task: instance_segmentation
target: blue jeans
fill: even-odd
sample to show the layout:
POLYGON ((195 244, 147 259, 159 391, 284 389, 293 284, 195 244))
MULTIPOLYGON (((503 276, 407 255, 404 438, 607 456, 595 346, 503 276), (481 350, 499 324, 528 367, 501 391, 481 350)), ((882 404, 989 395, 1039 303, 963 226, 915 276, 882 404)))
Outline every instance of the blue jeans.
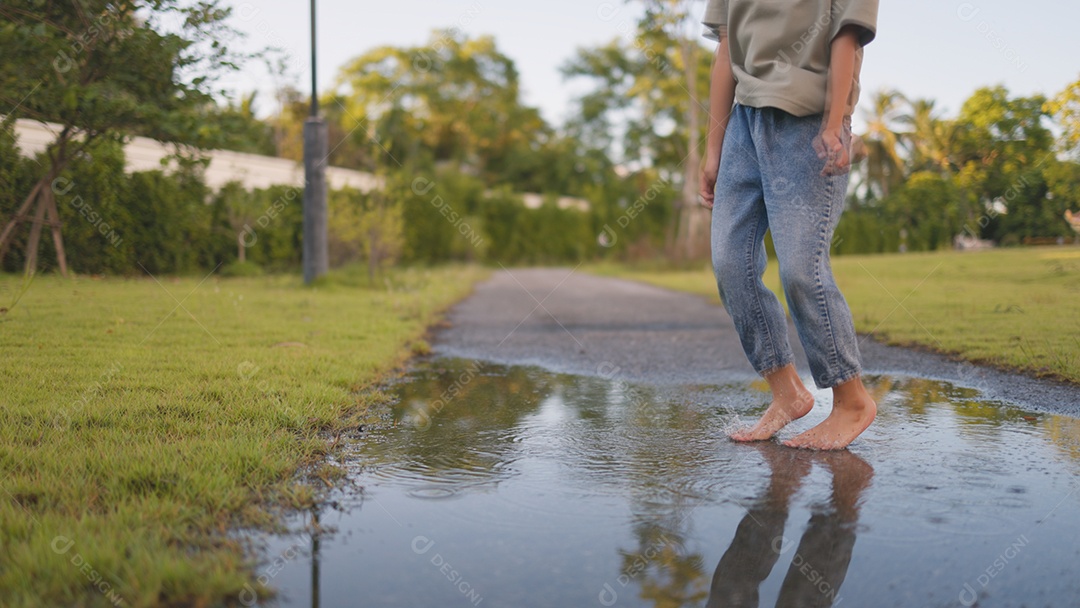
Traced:
POLYGON ((830 244, 844 205, 848 175, 821 176, 823 164, 812 147, 822 125, 821 114, 799 118, 775 108, 756 108, 736 104, 729 120, 723 145, 712 214, 712 248, 713 266, 721 298, 738 331, 744 351, 757 372, 764 375, 793 362, 784 311, 775 295, 760 280, 768 262, 763 242, 766 230, 771 230, 784 292, 815 383, 820 388, 832 387, 856 377, 861 371, 858 344, 850 309, 835 282, 830 265, 830 244))

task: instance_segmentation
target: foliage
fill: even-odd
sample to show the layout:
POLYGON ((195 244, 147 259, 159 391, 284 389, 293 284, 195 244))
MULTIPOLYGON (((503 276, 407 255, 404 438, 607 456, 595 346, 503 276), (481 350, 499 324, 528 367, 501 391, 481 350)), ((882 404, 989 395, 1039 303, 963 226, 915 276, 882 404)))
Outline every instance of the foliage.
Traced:
POLYGON ((667 253, 670 257, 699 258, 708 252, 708 215, 698 203, 699 142, 703 141, 708 123, 705 119, 712 57, 701 48, 697 8, 692 0, 645 0, 631 4, 645 10, 638 19, 631 39, 618 38, 604 45, 582 49, 561 68, 566 78, 585 78, 593 84, 593 89, 578 99, 579 115, 569 127, 593 147, 615 151, 624 166, 650 168, 680 189, 681 195, 672 200, 679 212, 669 218, 667 253))
POLYGON ((445 170, 432 181, 417 177, 406 187, 402 180, 396 190, 403 198, 405 253, 407 260, 429 263, 445 261, 449 259, 485 261, 502 264, 581 262, 597 252, 593 218, 589 212, 558 206, 555 197, 549 195, 538 209, 524 207, 521 197, 504 188, 486 189, 480 179, 445 170))
MULTIPOLYGON (((686 185, 695 177, 694 142, 705 121, 694 118, 694 91, 707 91, 710 59, 689 21, 690 0, 649 0, 630 4, 637 20, 633 38, 580 50, 563 68, 566 75, 595 85, 578 100, 580 112, 557 130, 521 101, 517 67, 490 37, 470 37, 455 30, 438 30, 423 45, 371 49, 342 68, 336 90, 321 97, 334 142, 331 163, 378 172, 386 184, 381 195, 333 193, 331 221, 335 262, 369 260, 371 275, 393 260, 416 263, 468 260, 503 264, 575 262, 595 258, 641 259, 686 256, 674 243, 708 222, 690 222, 686 185), (588 202, 588 211, 560 208, 553 195, 573 195, 588 202), (543 193, 547 202, 535 210, 522 206, 521 192, 543 193)), ((204 272, 238 261, 271 271, 297 268, 300 260, 301 220, 300 189, 287 187, 248 192, 234 184, 212 194, 200 183, 198 164, 187 163, 177 175, 152 172, 123 177, 116 134, 146 132, 163 138, 301 158, 300 135, 309 100, 286 85, 278 91, 281 113, 265 121, 255 118, 253 94, 225 107, 211 103, 215 69, 196 75, 208 56, 232 66, 227 34, 217 46, 193 32, 227 31, 227 11, 210 2, 196 15, 170 0, 150 1, 145 22, 130 16, 131 3, 79 3, 83 14, 0 9, 0 35, 16 57, 27 56, 28 70, 0 69, 7 96, 36 83, 30 73, 61 70, 59 81, 90 70, 87 84, 67 82, 69 100, 59 99, 61 83, 43 83, 20 109, 21 114, 85 122, 87 139, 68 132, 67 158, 50 177, 48 155, 30 161, 15 156, 9 131, 0 136, 0 218, 10 218, 37 178, 60 178, 59 208, 78 272, 204 272), (150 77, 145 67, 109 63, 152 42, 161 44, 147 59, 173 65, 150 77), (192 16, 192 29, 171 30, 160 25, 167 14, 192 16), (141 77, 187 100, 162 102, 141 77), (73 23, 82 23, 91 38, 81 39, 73 23)), ((1077 162, 1070 156, 1077 84, 1050 98, 1011 96, 1002 86, 978 89, 954 118, 941 115, 932 100, 910 99, 893 90, 872 97, 864 139, 869 157, 854 169, 852 195, 832 247, 836 254, 946 248, 961 233, 1015 245, 1030 237, 1069 237, 1064 211, 1078 207, 1077 162)), ((22 263, 26 234, 17 233, 2 268, 13 270, 22 263)), ((56 256, 46 241, 42 262, 54 266, 56 256)))
POLYGON ((1062 129, 1062 135, 1059 143, 1062 150, 1080 156, 1080 79, 1070 84, 1053 98, 1047 101, 1043 110, 1049 115, 1054 117, 1055 121, 1062 129))
POLYGON ((910 176, 901 188, 882 202, 881 209, 890 226, 897 230, 900 241, 899 246, 905 251, 924 251, 952 247, 953 236, 962 232, 964 220, 968 214, 960 196, 950 180, 937 174, 929 172, 919 172, 910 176))
POLYGON ((936 114, 932 100, 909 100, 894 91, 877 94, 864 139, 869 156, 856 170, 856 192, 838 228, 835 251, 847 253, 947 248, 953 235, 964 234, 1008 245, 1022 244, 1028 239, 1068 237, 1071 233, 1063 212, 1077 205, 1077 196, 1072 188, 1079 166, 1073 159, 1056 157, 1053 132, 1047 123, 1056 120, 1066 136, 1058 148, 1068 147, 1069 88, 1049 103, 1041 96, 1011 97, 1003 86, 978 89, 964 104, 957 118, 946 118, 936 114))
POLYGON ((237 261, 223 265, 218 272, 223 277, 256 277, 261 276, 265 273, 261 267, 251 262, 244 262, 237 261))
POLYGON ((170 0, 116 1, 108 0, 78 0, 68 3, 21 0, 0 6, 0 41, 6 53, 0 68, 0 88, 5 114, 57 122, 89 140, 112 133, 136 130, 170 141, 207 143, 206 125, 199 122, 197 111, 211 102, 215 79, 234 66, 238 58, 225 44, 235 35, 226 23, 231 11, 214 0, 192 3, 170 0))
POLYGON ((203 114, 199 118, 205 134, 201 139, 208 145, 212 144, 215 148, 269 156, 278 156, 278 149, 273 125, 256 118, 256 92, 252 92, 236 102, 229 102, 225 105, 211 104, 202 110, 203 114))
POLYGON ((375 192, 366 194, 351 189, 334 191, 329 198, 330 221, 329 226, 329 249, 331 266, 338 266, 357 261, 366 262, 370 279, 397 261, 401 254, 404 243, 402 234, 403 222, 400 203, 393 201, 384 193, 375 192))
MULTIPOLYGON (((60 132, 46 150, 36 184, 16 211, 12 226, 28 217, 26 211, 36 204, 35 217, 61 222, 50 186, 71 161, 101 141, 119 141, 126 135, 141 133, 160 139, 209 146, 215 143, 216 123, 207 123, 201 110, 212 104, 214 80, 223 72, 236 67, 237 56, 227 48, 233 32, 226 22, 231 11, 215 0, 190 3, 179 0, 144 0, 140 1, 78 0, 71 2, 17 1, 0 4, 0 45, 5 53, 0 71, 0 114, 16 118, 27 117, 60 124, 60 132)), ((37 239, 43 224, 33 222, 27 251, 27 271, 36 271, 37 239)), ((59 233, 53 233, 62 272, 65 264, 59 233)), ((134 187, 151 189, 143 193, 156 192, 146 180, 134 187)), ((5 229, 0 249, 5 249, 10 233, 5 229)))
POLYGON ((364 53, 341 69, 340 82, 348 90, 332 105, 340 105, 345 127, 354 132, 359 142, 382 150, 371 150, 371 158, 403 164, 445 161, 474 168, 489 175, 498 172, 514 149, 529 146, 548 130, 537 110, 521 105, 518 72, 512 60, 497 49, 493 38, 488 36, 471 39, 454 30, 441 30, 433 33, 427 44, 415 47, 380 47, 364 53))
MULTIPOLYGON (((688 141, 701 141, 704 132, 690 134, 682 124, 691 103, 680 42, 692 34, 680 29, 687 2, 638 2, 648 9, 638 21, 632 39, 619 38, 598 47, 580 49, 576 55, 563 65, 562 72, 568 78, 583 78, 595 83, 595 88, 578 99, 579 113, 572 122, 597 148, 616 146, 622 163, 648 165, 674 172, 680 171, 689 149, 688 141), (660 4, 680 5, 670 10, 660 4)), ((696 88, 707 99, 712 55, 697 51, 692 67, 696 88)))

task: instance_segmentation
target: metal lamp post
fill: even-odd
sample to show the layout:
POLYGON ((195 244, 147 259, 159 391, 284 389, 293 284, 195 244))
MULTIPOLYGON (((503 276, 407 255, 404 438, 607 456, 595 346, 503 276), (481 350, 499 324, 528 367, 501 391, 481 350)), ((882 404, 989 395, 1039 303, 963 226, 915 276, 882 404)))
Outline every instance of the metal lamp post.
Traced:
POLYGON ((309 284, 328 270, 328 257, 327 234, 328 229, 327 190, 325 171, 327 161, 328 137, 327 125, 318 115, 317 81, 316 76, 316 0, 310 1, 311 22, 311 95, 310 114, 305 122, 303 132, 304 150, 305 186, 303 202, 303 237, 302 264, 305 284, 309 284))

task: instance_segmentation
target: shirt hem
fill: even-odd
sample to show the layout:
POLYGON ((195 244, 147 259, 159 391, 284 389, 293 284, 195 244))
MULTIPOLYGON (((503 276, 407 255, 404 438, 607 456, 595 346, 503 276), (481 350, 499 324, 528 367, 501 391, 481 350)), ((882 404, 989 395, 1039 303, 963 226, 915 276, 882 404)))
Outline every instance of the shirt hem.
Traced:
POLYGON ((784 98, 769 96, 762 96, 760 97, 741 95, 736 90, 736 101, 742 105, 758 108, 767 107, 773 107, 784 111, 797 117, 803 117, 823 113, 825 109, 806 105, 784 98))

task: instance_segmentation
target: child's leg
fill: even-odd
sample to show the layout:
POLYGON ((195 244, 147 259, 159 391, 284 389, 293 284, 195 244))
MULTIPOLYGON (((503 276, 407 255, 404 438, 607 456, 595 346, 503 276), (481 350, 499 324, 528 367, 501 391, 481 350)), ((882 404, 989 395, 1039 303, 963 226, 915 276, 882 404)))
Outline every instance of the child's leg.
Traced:
POLYGON ((873 421, 876 406, 861 383, 858 343, 851 312, 833 277, 829 256, 831 241, 843 208, 848 176, 824 176, 820 174, 824 161, 818 158, 812 144, 820 125, 820 116, 797 118, 778 110, 765 111, 758 131, 754 133, 762 161, 763 190, 786 298, 816 384, 821 388, 834 388, 834 410, 824 423, 786 443, 793 446, 832 449, 845 447, 873 421))
POLYGON ((733 439, 744 441, 768 439, 790 421, 805 414, 812 408, 813 399, 795 372, 784 312, 774 294, 760 280, 767 261, 764 245, 764 235, 769 226, 763 195, 761 176, 751 134, 752 123, 758 110, 737 105, 728 124, 717 184, 712 220, 713 266, 722 302, 733 319, 744 350, 753 367, 769 382, 774 397, 763 418, 753 428, 732 434, 733 439))

